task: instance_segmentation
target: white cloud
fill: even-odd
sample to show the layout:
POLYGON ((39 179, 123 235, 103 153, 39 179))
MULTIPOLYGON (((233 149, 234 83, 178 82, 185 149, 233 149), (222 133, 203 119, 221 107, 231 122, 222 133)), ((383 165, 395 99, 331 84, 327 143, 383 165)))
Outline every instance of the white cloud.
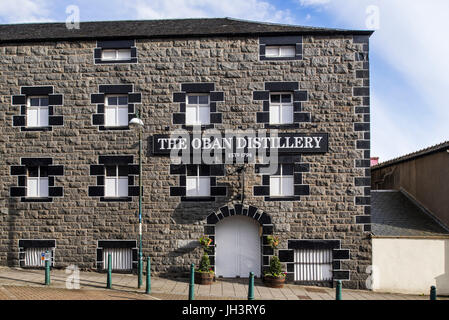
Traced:
POLYGON ((331 1, 329 0, 300 0, 300 4, 303 6, 315 6, 327 4, 331 1))
POLYGON ((19 23, 38 22, 51 21, 50 17, 49 2, 48 0, 0 0, 0 19, 1 23, 19 23))
POLYGON ((286 23, 290 24, 294 22, 290 10, 279 10, 267 1, 253 0, 245 0, 247 1, 235 0, 218 1, 212 0, 172 0, 168 1, 162 0, 140 0, 132 2, 127 2, 126 5, 129 10, 134 10, 137 19, 156 19, 179 18, 221 17, 230 17, 251 20, 286 23))

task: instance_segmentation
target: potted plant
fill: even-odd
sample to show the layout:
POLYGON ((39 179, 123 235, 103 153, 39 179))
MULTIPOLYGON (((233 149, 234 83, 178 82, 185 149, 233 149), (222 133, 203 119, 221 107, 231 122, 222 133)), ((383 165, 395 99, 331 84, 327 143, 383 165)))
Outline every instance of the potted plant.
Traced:
POLYGON ((264 273, 264 282, 268 287, 277 288, 281 288, 284 286, 286 275, 286 273, 282 271, 282 266, 280 261, 276 254, 276 249, 279 244, 279 238, 276 236, 268 236, 267 238, 269 245, 274 249, 274 254, 270 261, 269 271, 264 273))
POLYGON ((214 272, 210 264, 210 260, 208 254, 212 240, 206 236, 203 236, 199 238, 200 247, 201 245, 203 252, 198 268, 195 271, 195 283, 197 284, 210 285, 214 280, 214 272))

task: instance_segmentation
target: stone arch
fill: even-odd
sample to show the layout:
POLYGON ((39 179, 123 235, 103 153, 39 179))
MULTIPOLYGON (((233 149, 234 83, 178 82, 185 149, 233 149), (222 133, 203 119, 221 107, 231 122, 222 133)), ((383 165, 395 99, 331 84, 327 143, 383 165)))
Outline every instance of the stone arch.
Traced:
POLYGON ((247 216, 257 221, 261 227, 261 237, 262 241, 261 254, 262 255, 261 259, 262 273, 268 269, 270 258, 274 253, 273 249, 268 245, 267 236, 274 234, 273 233, 273 226, 271 216, 265 212, 251 205, 235 204, 221 207, 218 211, 209 214, 206 219, 206 224, 204 227, 204 234, 213 240, 213 244, 209 255, 211 264, 215 272, 215 225, 220 221, 228 217, 238 215, 247 216))

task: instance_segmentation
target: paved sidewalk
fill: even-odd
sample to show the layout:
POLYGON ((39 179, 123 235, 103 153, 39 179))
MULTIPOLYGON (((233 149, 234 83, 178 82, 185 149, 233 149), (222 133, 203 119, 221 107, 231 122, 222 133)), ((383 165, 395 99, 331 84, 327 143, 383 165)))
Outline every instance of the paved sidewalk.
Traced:
MULTIPOLYGON (((48 287, 44 285, 44 270, 36 270, 0 267, 0 300, 19 300, 23 299, 42 300, 134 300, 138 299, 153 300, 186 300, 188 296, 188 290, 189 286, 188 279, 171 280, 157 277, 151 277, 152 291, 151 295, 145 295, 145 283, 141 289, 137 289, 137 275, 112 273, 112 290, 106 290, 106 274, 94 272, 80 272, 80 290, 67 290, 66 281, 69 274, 62 270, 51 270, 51 285, 48 287)), ((264 300, 335 300, 335 289, 303 286, 288 284, 281 289, 266 288, 260 280, 255 279, 255 299, 264 300)), ((219 279, 214 284, 205 286, 195 285, 195 300, 208 300, 247 299, 248 285, 248 279, 219 279)), ((376 293, 368 291, 343 289, 342 300, 429 300, 428 296, 376 293)))

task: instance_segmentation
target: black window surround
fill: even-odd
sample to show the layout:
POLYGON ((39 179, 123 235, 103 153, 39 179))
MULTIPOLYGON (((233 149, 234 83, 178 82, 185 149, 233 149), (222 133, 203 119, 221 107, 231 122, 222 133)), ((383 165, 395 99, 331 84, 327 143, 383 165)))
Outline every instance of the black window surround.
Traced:
MULTIPOLYGON (((90 176, 96 176, 96 185, 88 187, 88 193, 89 197, 99 197, 99 200, 103 202, 128 202, 132 201, 132 197, 139 197, 139 190, 138 181, 135 177, 139 175, 139 164, 133 164, 134 158, 133 156, 123 155, 113 155, 111 156, 99 156, 98 164, 90 165, 90 176), (128 197, 105 197, 105 178, 106 174, 105 167, 105 166, 109 165, 127 166, 128 176, 128 197)), ((142 188, 142 195, 143 193, 143 186, 142 188)))
POLYGON ((98 93, 91 94, 91 103, 97 105, 97 113, 92 115, 92 126, 98 126, 99 131, 110 130, 129 130, 129 126, 116 126, 118 127, 105 126, 105 103, 107 96, 112 95, 127 95, 128 99, 128 121, 137 116, 136 115, 136 104, 141 104, 142 100, 142 94, 134 92, 134 86, 131 84, 124 84, 108 85, 104 85, 99 85, 98 93))
POLYGON ((64 197, 63 186, 55 186, 55 181, 54 177, 64 175, 64 167, 61 165, 53 165, 53 158, 21 158, 21 165, 14 165, 10 167, 10 175, 17 176, 17 186, 10 187, 10 197, 20 197, 21 202, 52 202, 54 197, 64 197), (46 167, 48 179, 48 197, 30 198, 26 197, 27 191, 27 172, 29 167, 46 167))
POLYGON ((55 115, 55 106, 63 106, 63 94, 54 94, 54 86, 25 86, 20 88, 20 95, 12 95, 11 100, 12 106, 20 106, 20 115, 13 116, 13 127, 20 127, 20 131, 52 131, 53 126, 64 126, 64 120, 62 115, 55 115), (34 96, 44 97, 48 97, 48 126, 32 127, 27 127, 27 115, 28 101, 30 97, 36 97, 34 96))
POLYGON ((253 186, 253 192, 254 196, 263 196, 265 201, 300 201, 302 196, 306 196, 310 195, 310 189, 309 185, 303 184, 303 173, 310 171, 310 166, 306 163, 301 163, 301 155, 292 156, 284 155, 280 155, 278 159, 279 164, 293 164, 294 196, 276 197, 270 196, 270 174, 261 174, 261 169, 261 168, 269 166, 262 164, 255 164, 255 173, 261 175, 261 185, 253 186))
POLYGON ((308 92, 305 90, 299 90, 299 82, 267 82, 263 85, 265 90, 261 91, 253 91, 253 101, 262 101, 262 111, 256 113, 256 122, 263 124, 266 129, 276 129, 299 128, 301 123, 306 122, 306 123, 311 122, 311 117, 310 112, 302 112, 302 104, 308 101, 308 92), (270 97, 271 93, 291 93, 293 98, 293 122, 286 124, 270 124, 270 97))
POLYGON ((94 60, 95 64, 114 64, 133 63, 138 63, 137 53, 137 49, 135 45, 135 40, 101 40, 97 41, 97 46, 94 50, 94 60), (124 60, 102 60, 102 51, 105 49, 130 49, 130 59, 124 60))
POLYGON ((259 58, 261 61, 266 60, 272 61, 275 60, 281 61, 290 60, 302 60, 303 56, 302 36, 275 36, 271 37, 259 37, 259 58), (295 57, 267 57, 265 54, 265 50, 267 46, 295 46, 295 57))
POLYGON ((194 127, 190 125, 186 125, 186 114, 187 96, 190 94, 209 94, 210 118, 210 124, 205 125, 201 125, 201 128, 206 129, 215 127, 215 124, 222 124, 222 113, 217 111, 217 102, 224 102, 224 92, 219 91, 215 91, 215 83, 181 83, 181 91, 173 93, 173 103, 179 103, 179 112, 173 114, 172 121, 173 125, 182 125, 183 128, 187 129, 191 129, 194 127))
POLYGON ((179 186, 175 187, 170 187, 170 196, 177 197, 181 197, 181 201, 185 202, 189 202, 193 201, 198 202, 212 202, 216 200, 216 197, 226 197, 227 193, 227 186, 217 186, 217 177, 224 176, 225 174, 225 169, 224 164, 202 165, 178 164, 170 164, 170 175, 179 175, 179 186), (186 196, 186 181, 189 171, 193 171, 198 165, 202 176, 210 176, 210 196, 206 197, 196 197, 186 196))
POLYGON ((33 248, 50 248, 52 249, 51 258, 51 266, 54 266, 54 260, 55 254, 54 254, 56 247, 56 240, 52 239, 20 239, 18 244, 19 248, 19 264, 21 268, 26 268, 25 261, 25 253, 26 249, 33 248))

